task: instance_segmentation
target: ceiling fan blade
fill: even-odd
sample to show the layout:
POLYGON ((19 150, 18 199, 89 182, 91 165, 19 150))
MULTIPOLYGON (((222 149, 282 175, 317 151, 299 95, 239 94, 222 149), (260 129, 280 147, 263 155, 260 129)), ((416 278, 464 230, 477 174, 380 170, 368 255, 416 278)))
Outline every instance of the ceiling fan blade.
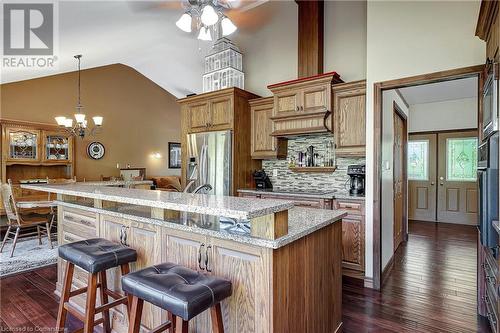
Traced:
POLYGON ((185 7, 184 1, 128 1, 127 4, 133 11, 138 12, 151 12, 161 10, 183 10, 185 7))

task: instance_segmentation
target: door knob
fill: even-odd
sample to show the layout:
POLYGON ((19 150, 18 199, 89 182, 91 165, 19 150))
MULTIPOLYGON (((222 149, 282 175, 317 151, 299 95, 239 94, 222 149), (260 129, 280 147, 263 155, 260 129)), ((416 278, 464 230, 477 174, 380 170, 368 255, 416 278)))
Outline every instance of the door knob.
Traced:
POLYGON ((444 177, 440 176, 442 177, 438 178, 442 181, 444 180, 444 177))
POLYGON ((434 186, 435 184, 435 182, 431 182, 431 186, 434 186))
POLYGON ((445 184, 442 182, 440 182, 440 186, 443 186, 445 184))

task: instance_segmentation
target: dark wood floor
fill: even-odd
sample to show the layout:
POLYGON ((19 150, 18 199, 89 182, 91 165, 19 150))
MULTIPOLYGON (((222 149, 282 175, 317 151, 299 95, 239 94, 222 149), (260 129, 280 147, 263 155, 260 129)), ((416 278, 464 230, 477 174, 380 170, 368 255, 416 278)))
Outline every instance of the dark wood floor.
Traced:
POLYGON ((409 227, 409 241, 401 245, 395 255, 393 268, 383 287, 381 292, 344 285, 343 298, 344 332, 490 332, 486 320, 476 315, 476 252, 477 231, 475 227, 458 225, 411 221, 409 227))
MULTIPOLYGON (((398 249, 394 262, 394 267, 381 292, 350 285, 344 285, 343 296, 344 332, 349 333, 374 332, 489 332, 486 321, 476 317, 476 230, 472 227, 453 225, 437 225, 425 222, 411 222, 409 241, 398 249)), ((46 329, 55 326, 58 301, 53 292, 55 288, 56 272, 55 265, 47 268, 10 277, 0 280, 0 329, 4 331, 25 328, 24 332, 37 331, 37 327, 46 329)), ((70 330, 79 328, 78 320, 72 319, 70 330)))

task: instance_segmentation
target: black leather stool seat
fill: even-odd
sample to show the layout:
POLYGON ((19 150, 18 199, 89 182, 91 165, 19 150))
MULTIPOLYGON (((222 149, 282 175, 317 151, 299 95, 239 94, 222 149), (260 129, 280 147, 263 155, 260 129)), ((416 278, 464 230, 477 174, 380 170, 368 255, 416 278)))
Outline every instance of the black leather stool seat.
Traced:
POLYGON ((176 316, 182 317, 184 321, 188 321, 192 318, 228 297, 232 295, 232 286, 230 281, 212 276, 203 274, 185 267, 171 263, 163 263, 134 272, 122 277, 122 289, 127 293, 135 296, 166 310, 176 316))
POLYGON ((136 261, 138 252, 124 245, 100 238, 94 238, 63 245, 59 247, 59 257, 68 261, 85 270, 90 273, 95 273, 125 264, 136 261))

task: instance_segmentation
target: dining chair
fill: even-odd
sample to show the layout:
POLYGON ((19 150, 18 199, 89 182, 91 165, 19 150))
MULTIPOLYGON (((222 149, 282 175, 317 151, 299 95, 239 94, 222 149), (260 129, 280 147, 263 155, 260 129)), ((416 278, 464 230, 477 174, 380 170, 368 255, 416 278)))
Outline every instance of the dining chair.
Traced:
POLYGON ((8 228, 6 232, 0 248, 0 253, 2 252, 7 240, 12 239, 13 241, 10 257, 12 257, 18 240, 20 238, 20 234, 21 229, 31 228, 36 227, 37 231, 24 234, 21 237, 25 237, 34 235, 38 235, 39 244, 41 244, 41 239, 42 235, 47 235, 49 245, 51 249, 53 248, 51 239, 49 235, 50 225, 52 218, 51 214, 44 215, 38 214, 28 214, 24 215, 19 212, 13 193, 11 180, 9 178, 8 182, 1 185, 1 194, 4 207, 6 212, 8 228))

